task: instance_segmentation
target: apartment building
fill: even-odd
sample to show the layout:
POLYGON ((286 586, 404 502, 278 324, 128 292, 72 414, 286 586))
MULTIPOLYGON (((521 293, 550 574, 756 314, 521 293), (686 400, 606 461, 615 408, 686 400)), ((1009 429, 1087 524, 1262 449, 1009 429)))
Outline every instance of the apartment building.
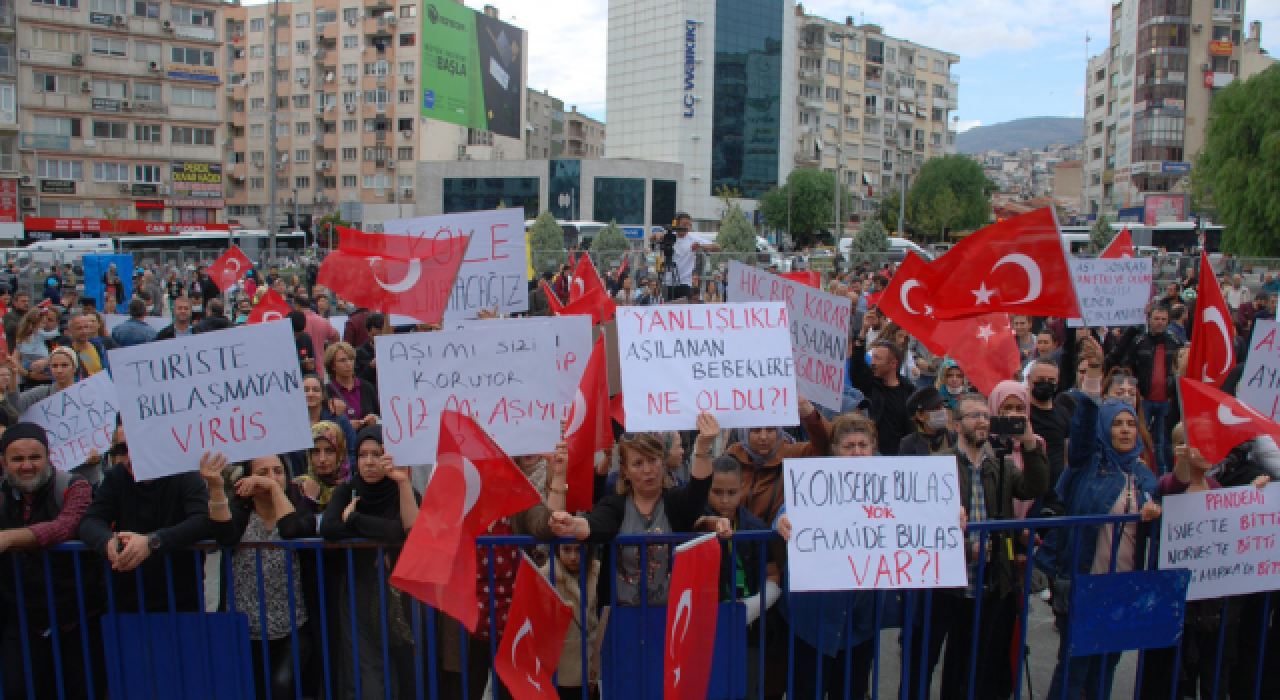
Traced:
POLYGON ((20 215, 18 146, 20 141, 17 103, 16 18, 13 0, 0 0, 0 238, 15 238, 21 235, 20 215))
POLYGON ((565 117, 563 100, 552 96, 548 92, 528 88, 526 100, 525 133, 526 159, 561 158, 565 152, 565 117))
POLYGON ((603 158, 605 154, 605 123, 578 112, 577 106, 571 106, 570 112, 565 115, 567 131, 567 146, 565 155, 570 158, 603 158))
POLYGON ((1084 161, 1082 195, 1085 212, 1092 216, 1105 215, 1115 220, 1122 209, 1142 207, 1149 195, 1159 196, 1186 191, 1186 180, 1195 156, 1203 147, 1212 95, 1241 77, 1244 0, 1123 0, 1112 5, 1111 32, 1107 49, 1089 60, 1086 87, 1086 149, 1084 161))
MULTIPOLYGON (((414 215, 416 200, 415 165, 421 161, 523 159, 526 150, 520 140, 420 116, 427 86, 420 85, 424 25, 422 10, 436 8, 411 0, 301 0, 236 8, 227 19, 228 50, 226 107, 231 129, 227 160, 229 217, 248 227, 268 227, 273 178, 278 225, 310 229, 312 219, 338 212, 342 218, 374 231, 382 222, 414 215), (274 75, 271 54, 273 21, 275 34, 274 75), (271 103, 269 81, 275 81, 276 99, 271 103), (273 137, 279 155, 270 161, 273 137)), ((497 10, 486 6, 485 15, 497 18, 497 10)))
MULTIPOLYGON (((143 0, 37 0, 17 5, 17 125, 20 129, 21 209, 26 218, 41 217, 131 220, 199 225, 225 222, 222 172, 227 129, 223 122, 221 23, 238 2, 143 0)), ((10 134, 5 118, 13 117, 14 101, 0 84, 0 173, 5 172, 10 134)), ((12 19, 0 39, 12 46, 12 19)), ((12 66, 13 53, 6 49, 0 65, 12 66)))

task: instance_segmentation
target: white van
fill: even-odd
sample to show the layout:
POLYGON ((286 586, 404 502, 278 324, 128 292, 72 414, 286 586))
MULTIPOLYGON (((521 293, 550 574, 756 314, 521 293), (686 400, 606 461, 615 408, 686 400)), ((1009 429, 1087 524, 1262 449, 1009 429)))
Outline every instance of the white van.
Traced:
MULTIPOLYGON (((932 261, 936 256, 910 240, 898 237, 890 237, 888 252, 894 260, 899 262, 904 259, 908 251, 913 252, 926 261, 932 261)), ((853 240, 850 236, 840 240, 840 253, 847 256, 850 251, 853 240)))
POLYGON ((110 254, 115 252, 114 240, 110 238, 90 238, 88 239, 60 239, 34 242, 17 250, 18 260, 22 262, 27 260, 44 265, 53 263, 64 264, 78 262, 86 254, 110 254))

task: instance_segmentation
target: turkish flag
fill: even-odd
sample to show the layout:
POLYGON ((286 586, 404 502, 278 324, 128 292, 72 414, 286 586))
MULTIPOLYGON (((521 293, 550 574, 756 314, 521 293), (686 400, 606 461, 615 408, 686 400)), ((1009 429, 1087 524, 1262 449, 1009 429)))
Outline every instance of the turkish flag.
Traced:
POLYGON ((560 315, 563 308, 558 296, 545 279, 540 282, 550 309, 554 315, 560 315))
POLYGON ((995 313, 982 316, 939 323, 931 339, 932 343, 946 347, 949 354, 964 372, 967 379, 983 394, 989 395, 996 384, 1003 380, 1012 379, 1020 368, 1020 354, 1008 314, 995 313))
POLYGON ((664 660, 664 700, 702 700, 706 697, 715 643, 721 549, 715 534, 707 534, 676 548, 673 560, 669 591, 664 660))
POLYGON ((592 509, 596 453, 613 444, 604 333, 595 342, 570 411, 565 436, 568 455, 566 510, 570 512, 587 511, 592 509))
POLYGON ((252 264, 248 257, 237 246, 233 245, 208 267, 206 271, 208 275, 220 289, 224 292, 241 279, 252 264))
POLYGON ((1180 395, 1184 425, 1186 429, 1189 445, 1199 450, 1210 463, 1218 463, 1235 447, 1244 442, 1266 434, 1280 442, 1280 426, 1254 409, 1235 398, 1205 383, 1184 377, 1179 379, 1180 395))
POLYGON ((1207 255, 1202 250, 1194 323, 1192 330, 1186 377, 1187 376, 1219 387, 1235 363, 1234 348, 1235 329, 1231 321, 1232 316, 1223 296, 1222 290, 1214 274, 1207 255))
POLYGON ((568 628, 573 619, 573 612, 547 580, 537 571, 526 555, 522 557, 513 587, 513 595, 507 618, 506 630, 494 659, 494 669, 514 700, 559 700, 553 679, 568 628))
POLYGON ((288 314, 294 309, 273 289, 269 289, 252 309, 248 317, 248 324, 255 324, 264 322, 277 321, 287 318, 288 314))
POLYGON ((782 273, 777 275, 794 282, 819 289, 821 288, 821 273, 817 271, 812 270, 808 271, 801 271, 782 273))
POLYGON ((610 405, 610 413, 612 420, 625 429, 626 422, 625 415, 625 409, 623 395, 620 391, 618 394, 612 397, 610 405))
POLYGON ((569 301, 556 315, 590 315, 593 319, 593 324, 600 324, 613 319, 616 312, 616 304, 608 294, 589 256, 584 253, 578 259, 569 291, 569 301))
POLYGON ((1129 230, 1126 228, 1120 232, 1100 255, 1099 257, 1103 259, 1111 259, 1130 258, 1134 257, 1134 248, 1129 230))
POLYGON ((354 305, 393 314, 401 314, 429 324, 439 323, 442 319, 469 242, 469 236, 463 235, 443 239, 366 233, 353 229, 338 227, 340 247, 326 257, 317 275, 317 283, 354 305))
POLYGON ((946 355, 949 349, 948 345, 938 345, 933 342, 933 334, 938 325, 938 321, 933 312, 932 290, 933 281, 928 262, 909 250, 897 271, 879 298, 878 308, 911 336, 919 340, 933 353, 940 356, 946 355))
POLYGON ((524 474, 481 427, 468 415, 446 409, 441 415, 441 429, 435 467, 424 494, 418 516, 409 534, 390 580, 393 585, 429 605, 448 614, 474 633, 478 620, 475 539, 499 519, 527 509, 541 501, 540 496, 524 474))
POLYGON ((929 266, 940 284, 934 291, 934 311, 940 320, 964 318, 993 312, 1071 318, 1080 317, 1077 299, 1061 235, 1052 208, 1043 208, 987 227, 971 234, 929 266))

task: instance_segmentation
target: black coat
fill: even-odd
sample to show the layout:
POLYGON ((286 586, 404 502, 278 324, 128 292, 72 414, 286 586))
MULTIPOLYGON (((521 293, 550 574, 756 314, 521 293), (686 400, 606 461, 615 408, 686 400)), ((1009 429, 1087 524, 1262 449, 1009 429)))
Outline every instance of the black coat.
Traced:
POLYGON ((1107 364, 1109 368, 1121 366, 1130 368, 1137 379, 1139 391, 1145 400, 1151 396, 1151 382, 1156 350, 1162 343, 1165 349, 1165 365, 1166 397, 1173 398, 1176 394, 1176 378, 1173 368, 1181 343, 1169 333, 1165 333, 1162 338, 1158 338, 1149 333, 1143 332, 1137 327, 1130 327, 1107 357, 1107 364))

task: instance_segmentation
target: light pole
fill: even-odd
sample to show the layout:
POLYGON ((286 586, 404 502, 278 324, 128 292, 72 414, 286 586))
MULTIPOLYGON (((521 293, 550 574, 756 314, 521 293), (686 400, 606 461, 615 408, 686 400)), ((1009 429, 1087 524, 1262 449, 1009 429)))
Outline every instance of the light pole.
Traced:
POLYGON ((277 36, 279 0, 273 0, 270 24, 270 38, 269 47, 270 53, 268 83, 268 107, 270 111, 268 143, 269 141, 269 168, 268 172, 269 182, 269 220, 268 224, 269 240, 269 256, 268 265, 275 261, 277 253, 277 179, 276 172, 279 167, 279 156, 277 142, 277 71, 278 59, 277 36))
POLYGON ((900 204, 898 224, 898 233, 899 237, 905 238, 905 200, 907 188, 907 174, 904 166, 902 174, 902 187, 900 193, 900 204))

